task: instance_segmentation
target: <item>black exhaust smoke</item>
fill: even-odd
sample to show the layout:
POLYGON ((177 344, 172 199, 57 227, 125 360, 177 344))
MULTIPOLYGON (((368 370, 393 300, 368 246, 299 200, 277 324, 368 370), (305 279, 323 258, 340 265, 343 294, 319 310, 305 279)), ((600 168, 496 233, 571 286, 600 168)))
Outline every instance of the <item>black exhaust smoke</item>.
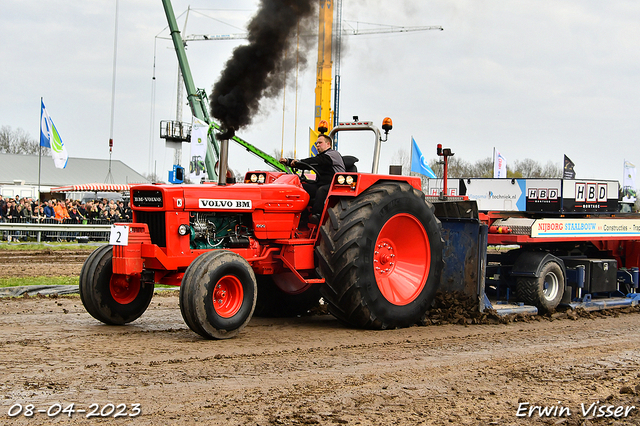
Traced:
MULTIPOLYGON (((259 102, 262 97, 274 97, 282 90, 284 74, 296 66, 296 53, 286 54, 296 48, 295 35, 299 24, 301 33, 312 23, 311 17, 318 4, 318 0, 261 0, 260 9, 248 25, 248 36, 249 44, 237 47, 228 61, 219 80, 213 87, 210 104, 212 116, 220 121, 224 136, 233 135, 235 131, 249 124, 259 108, 259 102)), ((302 52, 312 45, 310 38, 305 38, 302 52)), ((299 66, 307 65, 303 54, 297 61, 299 66)))

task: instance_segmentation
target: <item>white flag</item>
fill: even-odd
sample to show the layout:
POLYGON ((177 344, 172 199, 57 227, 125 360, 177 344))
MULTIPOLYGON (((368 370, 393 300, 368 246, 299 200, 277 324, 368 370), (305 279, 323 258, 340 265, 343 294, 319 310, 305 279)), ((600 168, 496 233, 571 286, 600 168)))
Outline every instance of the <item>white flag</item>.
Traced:
POLYGON ((623 188, 628 187, 634 190, 636 189, 636 170, 635 165, 625 159, 624 164, 624 171, 623 184, 623 188))
POLYGON ((623 197, 622 202, 629 203, 635 203, 636 199, 636 169, 634 164, 626 160, 624 162, 623 191, 623 197))
POLYGON ((68 156, 66 149, 54 124, 47 112, 42 99, 41 100, 41 126, 40 145, 46 147, 50 148, 56 169, 57 168, 63 169, 67 166, 68 156))
POLYGON ((203 179, 207 180, 207 172, 205 169, 205 162, 208 139, 208 133, 209 125, 205 122, 193 116, 193 120, 191 132, 191 146, 189 166, 189 178, 192 183, 200 183, 203 179))
POLYGON ((507 178, 507 169, 506 160, 504 156, 498 151, 494 149, 494 178, 507 178))

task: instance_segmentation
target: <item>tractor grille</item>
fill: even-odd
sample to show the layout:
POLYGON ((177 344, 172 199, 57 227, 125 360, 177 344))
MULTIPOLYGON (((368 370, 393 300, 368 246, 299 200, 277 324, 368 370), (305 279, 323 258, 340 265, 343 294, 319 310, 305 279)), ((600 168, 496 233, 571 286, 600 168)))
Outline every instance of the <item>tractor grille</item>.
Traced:
POLYGON ((164 211, 157 212, 135 211, 136 222, 147 224, 150 234, 151 242, 161 247, 166 247, 166 236, 165 215, 164 211))

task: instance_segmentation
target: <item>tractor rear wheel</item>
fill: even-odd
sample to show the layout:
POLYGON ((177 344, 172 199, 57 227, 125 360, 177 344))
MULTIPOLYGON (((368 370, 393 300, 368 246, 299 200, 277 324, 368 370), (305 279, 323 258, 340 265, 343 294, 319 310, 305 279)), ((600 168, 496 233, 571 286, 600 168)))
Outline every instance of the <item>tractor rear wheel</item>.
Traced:
POLYGON ((319 305, 320 299, 320 286, 316 284, 308 286, 297 278, 292 272, 273 275, 256 275, 258 290, 257 300, 254 315, 261 317, 293 317, 307 313, 309 310, 319 305))
POLYGON ((357 327, 376 329, 385 329, 411 326, 422 319, 434 299, 443 266, 441 230, 441 224, 434 214, 432 206, 425 201, 424 194, 404 182, 387 182, 374 185, 355 198, 343 198, 333 207, 328 210, 328 220, 321 226, 319 246, 315 249, 319 259, 317 271, 326 281, 321 291, 329 306, 329 311, 340 320, 357 327))
POLYGON ((181 284, 179 302, 182 315, 189 328, 198 334, 206 338, 217 339, 225 339, 234 337, 247 325, 251 318, 256 304, 257 287, 255 275, 248 262, 240 256, 230 251, 224 250, 214 250, 200 255, 186 270, 181 284))
POLYGON ((140 274, 128 275, 112 274, 113 247, 108 245, 100 247, 90 254, 81 270, 79 281, 79 290, 82 302, 88 313, 101 322, 111 325, 122 325, 133 321, 140 317, 146 310, 153 296, 154 284, 142 282, 140 274))

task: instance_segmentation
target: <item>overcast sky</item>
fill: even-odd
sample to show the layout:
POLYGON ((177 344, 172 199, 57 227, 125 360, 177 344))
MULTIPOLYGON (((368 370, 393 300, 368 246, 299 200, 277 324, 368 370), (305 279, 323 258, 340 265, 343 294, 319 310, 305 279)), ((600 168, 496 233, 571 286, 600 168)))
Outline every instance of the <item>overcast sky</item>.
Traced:
MULTIPOLYGON (((382 151, 380 171, 386 172, 394 154, 401 149, 409 152, 412 135, 427 158, 435 158, 436 143, 452 148, 458 157, 471 163, 491 156, 494 146, 510 161, 530 158, 544 164, 550 161, 560 166, 565 153, 573 160, 578 178, 622 180, 624 158, 640 166, 638 139, 640 123, 640 1, 524 0, 494 1, 470 0, 413 0, 377 2, 360 0, 343 2, 343 20, 403 26, 438 25, 445 31, 351 36, 346 41, 341 64, 341 119, 350 119, 354 114, 380 125, 383 117, 390 116, 395 124, 382 151)), ((110 132, 112 75, 116 0, 67 1, 4 0, 0 21, 5 37, 0 46, 1 72, 0 124, 26 130, 34 139, 39 138, 40 100, 41 96, 72 158, 107 158, 110 132)), ((155 170, 165 178, 175 156, 159 137, 159 120, 176 118, 177 61, 170 41, 155 36, 168 37, 167 23, 160 0, 128 0, 119 2, 113 156, 143 174, 155 170)), ((237 135, 270 153, 282 146, 284 120, 284 150, 293 151, 296 134, 298 157, 307 157, 308 128, 313 125, 316 50, 309 53, 309 67, 300 71, 297 96, 293 87, 286 91, 284 117, 282 97, 264 103, 263 113, 237 135)), ((259 6, 257 1, 173 0, 173 8, 183 29, 186 9, 191 8, 185 34, 240 33, 259 6)), ((246 41, 191 41, 187 51, 196 86, 210 92, 233 49, 246 41)), ((340 152, 361 157, 360 170, 370 169, 371 157, 361 147, 363 138, 371 147, 372 133, 352 143, 346 138, 341 139, 340 152)), ((230 167, 240 172, 262 167, 262 162, 234 147, 230 156, 230 167)), ((188 106, 184 107, 183 122, 191 119, 188 106)))

